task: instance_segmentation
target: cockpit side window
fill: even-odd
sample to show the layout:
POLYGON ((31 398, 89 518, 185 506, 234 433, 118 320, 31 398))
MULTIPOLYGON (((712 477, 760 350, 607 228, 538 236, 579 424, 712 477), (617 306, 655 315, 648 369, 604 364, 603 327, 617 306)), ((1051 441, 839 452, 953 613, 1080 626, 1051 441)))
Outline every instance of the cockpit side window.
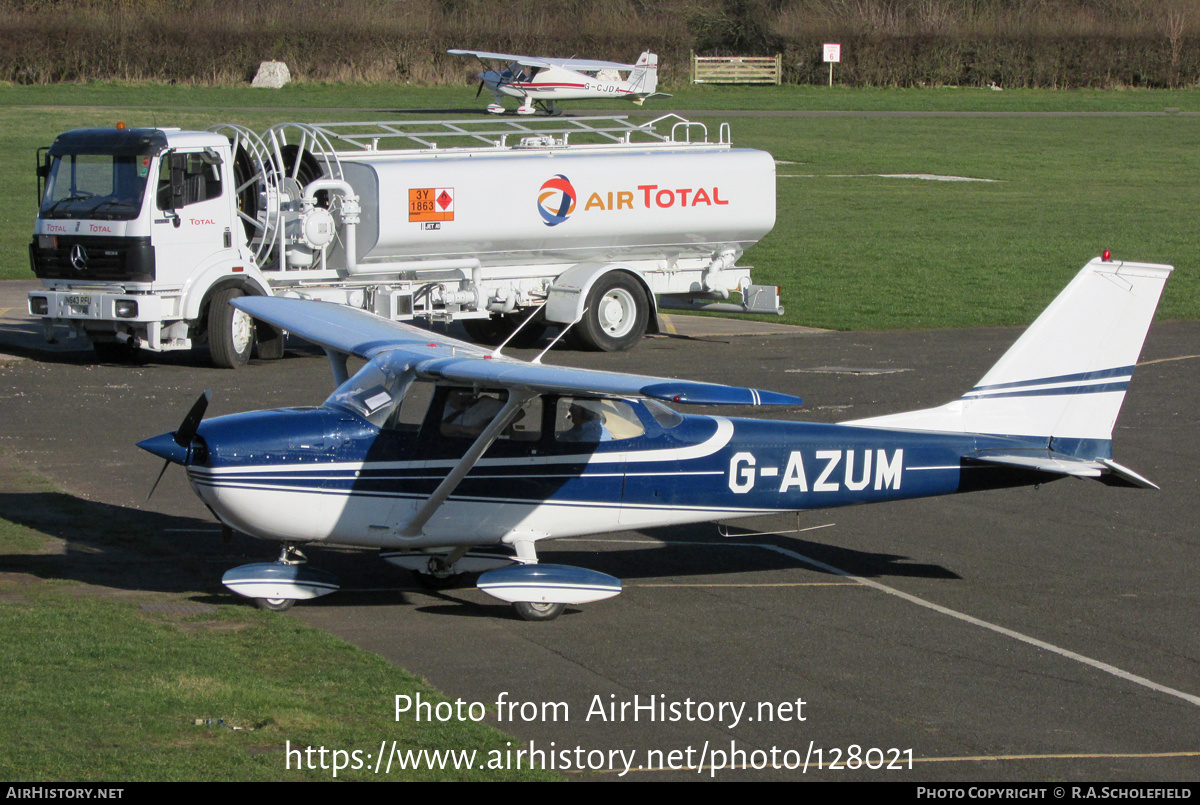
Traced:
MULTIPOLYGON (((437 431, 440 436, 446 438, 475 438, 488 426, 508 401, 508 392, 504 390, 477 390, 467 387, 450 389, 443 399, 438 417, 437 431)), ((540 397, 534 397, 519 410, 513 420, 496 437, 500 441, 535 442, 541 440, 543 404, 540 397)))
POLYGON ((595 443, 635 438, 644 434, 644 427, 629 404, 621 400, 568 397, 562 397, 557 401, 555 421, 555 439, 560 442, 595 443))
POLYGON ((405 393, 399 405, 395 406, 383 425, 383 429, 416 435, 419 431, 428 411, 434 392, 435 384, 427 382, 413 382, 405 393))
POLYGON ((650 413, 655 420, 657 424, 665 430, 673 428, 680 424, 684 421, 684 417, 668 407, 654 400, 646 399, 643 402, 644 406, 650 413))
POLYGON ((468 388, 451 390, 445 397, 440 421, 439 432, 441 436, 452 438, 474 438, 480 434, 500 411, 507 400, 507 391, 492 391, 476 392, 468 388))
POLYGON ((522 442, 535 442, 540 441, 542 433, 542 425, 543 407, 541 396, 532 399, 518 412, 515 419, 499 434, 498 439, 522 442))

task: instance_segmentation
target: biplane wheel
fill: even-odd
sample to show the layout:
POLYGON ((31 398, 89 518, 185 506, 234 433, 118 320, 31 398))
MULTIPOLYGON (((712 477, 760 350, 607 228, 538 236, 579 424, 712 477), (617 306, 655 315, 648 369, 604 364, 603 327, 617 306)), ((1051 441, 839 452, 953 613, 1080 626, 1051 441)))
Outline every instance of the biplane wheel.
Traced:
POLYGON ((549 621, 555 619, 561 615, 565 608, 565 604, 561 603, 539 602, 514 602, 513 606, 519 616, 526 621, 549 621))
POLYGON ((208 321, 208 338, 211 357, 214 364, 220 368, 238 368, 248 363, 254 346, 254 323, 250 316, 229 304, 232 300, 245 296, 242 290, 235 288, 224 288, 213 295, 209 306, 208 321))
POLYGON ((270 611, 280 612, 289 610, 295 604, 295 599, 279 598, 256 598, 254 601, 257 608, 270 611))
POLYGON ((650 304, 639 281, 630 274, 620 271, 613 271, 598 278, 588 295, 586 310, 582 319, 570 330, 575 342, 585 349, 608 352, 623 351, 632 348, 644 335, 649 320, 650 304))

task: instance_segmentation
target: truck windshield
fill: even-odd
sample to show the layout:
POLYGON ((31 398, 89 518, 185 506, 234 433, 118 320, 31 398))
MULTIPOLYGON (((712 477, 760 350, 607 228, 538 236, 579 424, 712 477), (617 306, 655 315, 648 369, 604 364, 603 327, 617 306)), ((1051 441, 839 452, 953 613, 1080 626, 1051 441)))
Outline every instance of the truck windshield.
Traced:
POLYGON ((147 155, 121 155, 82 153, 53 155, 40 210, 42 218, 129 220, 136 218, 140 211, 147 182, 151 157, 147 155))

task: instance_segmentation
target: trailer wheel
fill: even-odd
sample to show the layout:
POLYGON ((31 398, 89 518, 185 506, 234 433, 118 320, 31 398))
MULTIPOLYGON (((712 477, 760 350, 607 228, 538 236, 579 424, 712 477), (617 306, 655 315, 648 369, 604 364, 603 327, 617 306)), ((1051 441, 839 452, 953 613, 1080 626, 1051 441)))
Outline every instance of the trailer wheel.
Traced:
POLYGON ((254 345, 254 323, 249 315, 233 307, 230 302, 245 295, 242 290, 234 288, 227 288, 219 291, 213 296, 209 306, 208 323, 208 337, 210 353, 214 366, 235 369, 248 364, 254 345))
POLYGON ((609 352, 622 351, 632 348, 645 333, 649 317, 650 306, 643 288, 636 278, 627 273, 615 271, 598 278, 588 295, 586 309, 581 321, 574 325, 571 332, 576 343, 586 349, 609 352))

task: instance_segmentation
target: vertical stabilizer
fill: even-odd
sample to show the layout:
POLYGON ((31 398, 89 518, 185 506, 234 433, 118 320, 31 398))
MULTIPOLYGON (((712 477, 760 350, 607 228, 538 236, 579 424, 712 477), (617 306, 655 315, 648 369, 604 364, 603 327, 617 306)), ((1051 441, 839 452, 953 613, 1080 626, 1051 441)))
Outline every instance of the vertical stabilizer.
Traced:
POLYGON ((1171 266, 1128 262, 1105 262, 1098 258, 1090 261, 975 387, 955 401, 941 407, 850 422, 844 424, 914 430, 978 433, 1046 438, 1048 447, 1062 454, 1092 458, 1109 456, 1112 430, 1171 266))
POLYGON ((630 74, 629 79, 631 92, 641 95, 649 95, 655 93, 657 86, 657 70, 658 60, 656 54, 647 51, 642 53, 630 74))

